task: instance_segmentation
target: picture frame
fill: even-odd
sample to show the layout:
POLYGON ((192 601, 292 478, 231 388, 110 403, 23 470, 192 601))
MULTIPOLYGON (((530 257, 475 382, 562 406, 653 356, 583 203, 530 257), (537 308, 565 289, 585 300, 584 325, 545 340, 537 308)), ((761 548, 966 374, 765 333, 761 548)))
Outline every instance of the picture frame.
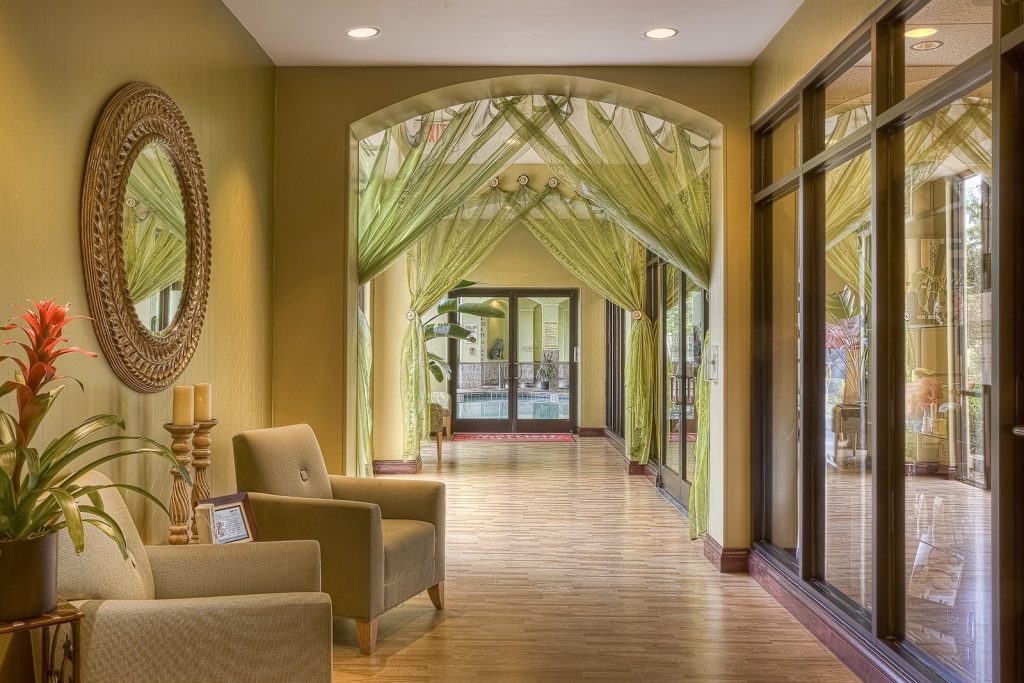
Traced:
POLYGON ((211 540, 215 544, 244 543, 258 541, 258 531, 250 500, 246 492, 237 493, 201 500, 197 504, 211 506, 210 523, 211 540))

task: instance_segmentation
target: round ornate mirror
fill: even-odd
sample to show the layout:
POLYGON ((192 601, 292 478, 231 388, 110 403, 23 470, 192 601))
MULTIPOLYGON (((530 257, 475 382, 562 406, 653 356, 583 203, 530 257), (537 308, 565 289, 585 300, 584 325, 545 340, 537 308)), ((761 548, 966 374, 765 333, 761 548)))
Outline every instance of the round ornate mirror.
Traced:
POLYGON ((104 353, 118 377, 138 392, 156 392, 172 383, 187 366, 197 346, 205 314, 210 268, 210 229, 204 177, 196 145, 188 125, 175 103, 157 87, 134 82, 115 95, 103 111, 92 141, 83 191, 82 239, 84 268, 90 309, 104 353))

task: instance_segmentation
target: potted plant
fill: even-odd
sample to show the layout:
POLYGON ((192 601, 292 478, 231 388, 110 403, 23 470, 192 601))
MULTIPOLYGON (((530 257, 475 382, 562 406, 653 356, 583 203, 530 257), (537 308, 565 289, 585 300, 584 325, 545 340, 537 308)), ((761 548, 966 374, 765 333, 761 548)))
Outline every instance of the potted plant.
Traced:
POLYGON ((124 457, 152 455, 162 458, 188 478, 187 469, 179 464, 167 447, 150 439, 117 435, 91 439, 96 432, 112 427, 125 428, 122 419, 113 415, 95 415, 41 448, 32 445, 35 434, 65 386, 52 384, 63 377, 55 369, 56 360, 69 353, 96 357, 91 351, 60 345, 68 341, 61 336, 64 326, 76 318, 67 316, 69 306, 59 306, 50 301, 34 303, 34 310, 26 308, 25 313, 0 329, 22 331, 26 341, 7 340, 4 345, 17 344, 26 357, 2 355, 0 361, 10 360, 17 366, 14 379, 0 384, 0 396, 14 394, 18 416, 0 410, 0 622, 28 618, 54 609, 56 602, 56 532, 66 529, 77 553, 84 551, 86 523, 96 528, 113 540, 127 560, 124 534, 114 519, 105 512, 99 491, 106 487, 133 491, 153 501, 166 512, 166 506, 146 490, 127 484, 82 486, 76 482, 88 472, 104 464, 124 457), (119 445, 113 453, 92 458, 96 447, 119 445))
POLYGON ((558 377, 558 369, 556 363, 549 361, 543 361, 540 365, 536 373, 538 379, 542 390, 548 390, 552 381, 557 381, 558 377))
MULTIPOLYGON (((457 298, 444 298, 437 304, 437 313, 423 324, 424 338, 427 342, 436 338, 454 338, 476 344, 477 339, 470 330, 456 323, 434 321, 451 313, 490 318, 505 318, 504 311, 488 304, 472 302, 462 302, 457 298)), ((427 352, 427 369, 437 382, 444 382, 451 377, 451 367, 447 360, 440 355, 432 352, 427 352)), ((461 281, 456 288, 468 287, 477 283, 469 281, 461 281)), ((503 352, 504 342, 499 339, 497 343, 501 343, 503 352)), ((502 358, 500 353, 497 358, 502 358)))

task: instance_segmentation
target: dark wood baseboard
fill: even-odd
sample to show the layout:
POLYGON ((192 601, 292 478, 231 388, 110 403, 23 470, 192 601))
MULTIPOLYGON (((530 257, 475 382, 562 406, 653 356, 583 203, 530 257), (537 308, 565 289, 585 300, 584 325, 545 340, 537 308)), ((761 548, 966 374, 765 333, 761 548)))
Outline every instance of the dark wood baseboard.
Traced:
POLYGON ((578 427, 578 437, 606 437, 606 429, 603 427, 578 427))
POLYGON ((757 582, 798 620, 823 644, 860 678, 865 681, 896 681, 919 680, 919 676, 908 667, 899 667, 896 659, 887 657, 854 628, 846 623, 803 590, 794 577, 773 562, 762 549, 754 547, 749 554, 749 573, 757 582))
POLYGON ((418 457, 413 460, 373 460, 373 470, 375 474, 419 474, 422 470, 422 458, 418 457))
POLYGON ((634 462, 631 461, 627 461, 627 470, 629 475, 645 475, 646 473, 647 465, 634 462))
POLYGON ((704 555, 720 573, 747 573, 750 548, 723 548, 716 540, 709 536, 705 536, 703 540, 704 555))

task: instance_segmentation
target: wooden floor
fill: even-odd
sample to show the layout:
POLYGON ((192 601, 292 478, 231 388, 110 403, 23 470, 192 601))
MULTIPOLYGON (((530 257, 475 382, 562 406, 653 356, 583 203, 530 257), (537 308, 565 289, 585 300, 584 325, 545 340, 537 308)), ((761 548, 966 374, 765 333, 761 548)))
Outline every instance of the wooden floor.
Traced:
POLYGON ((448 495, 446 610, 434 611, 425 593, 381 617, 378 650, 372 657, 358 654, 352 622, 337 620, 334 655, 334 681, 565 681, 597 679, 611 681, 855 681, 847 669, 747 575, 719 575, 704 557, 701 543, 689 541, 687 520, 642 477, 626 475, 623 461, 603 439, 591 438, 568 444, 446 442, 444 461, 439 467, 431 449, 424 449, 424 477, 445 480, 448 495))

